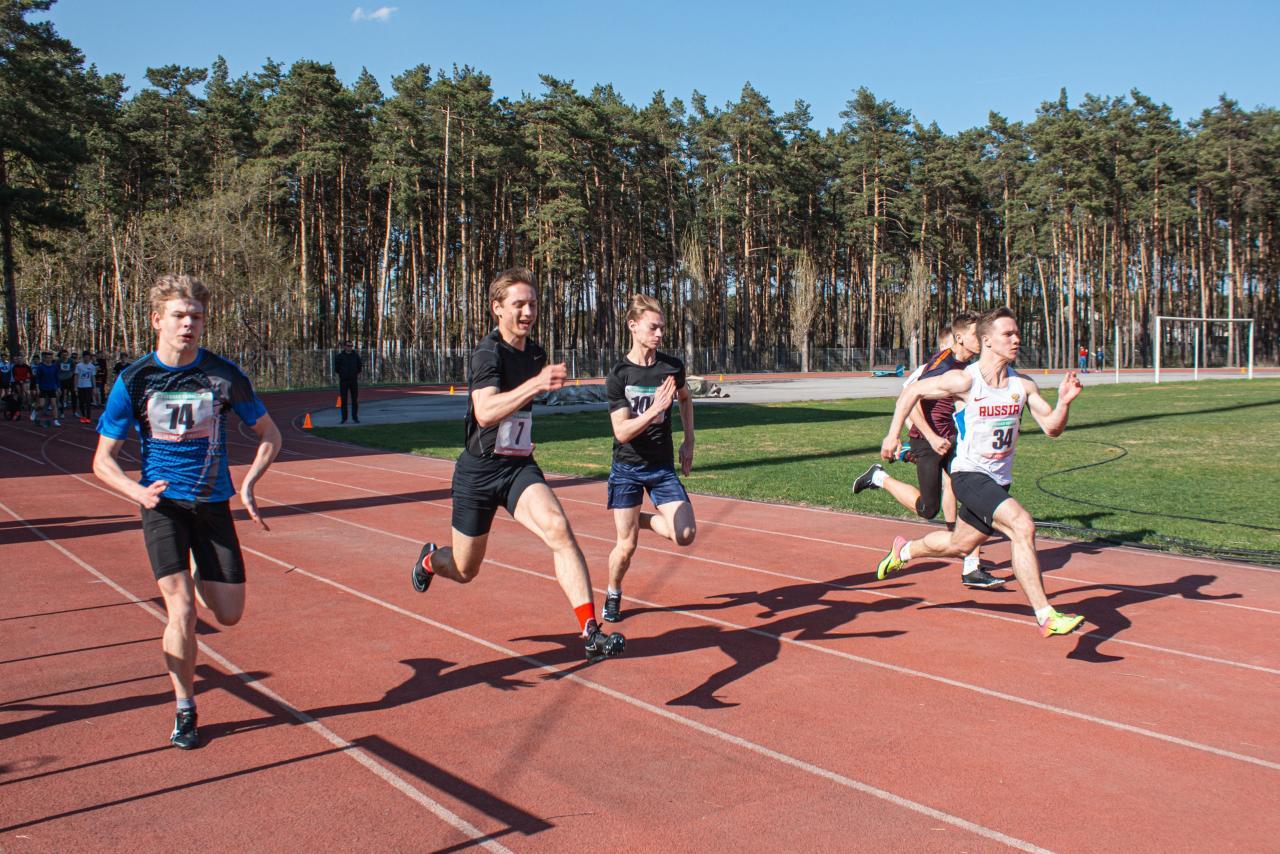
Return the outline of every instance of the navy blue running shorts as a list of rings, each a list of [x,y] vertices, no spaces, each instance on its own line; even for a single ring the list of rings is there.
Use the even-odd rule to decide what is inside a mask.
[[[632,465],[614,460],[608,480],[607,509],[625,509],[640,506],[646,491],[655,507],[672,502],[689,501],[688,495],[672,465]]]

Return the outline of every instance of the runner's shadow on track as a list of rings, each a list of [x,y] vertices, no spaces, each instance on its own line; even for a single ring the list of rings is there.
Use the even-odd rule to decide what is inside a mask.
[[[62,541],[113,534],[119,532],[141,530],[140,517],[133,515],[108,515],[92,517],[70,517],[41,520],[28,520],[27,524],[37,527],[53,541]],[[14,544],[43,541],[41,536],[23,524],[15,521],[0,523],[0,544]],[[92,520],[109,520],[119,520],[111,522]]]
[[[864,614],[888,613],[920,604],[921,598],[884,599],[869,603],[826,598],[838,588],[854,588],[854,582],[865,577],[857,575],[831,582],[810,582],[767,590],[720,594],[710,598],[722,600],[675,606],[628,609],[624,613],[628,621],[647,613],[705,612],[750,606],[763,608],[755,616],[769,621],[742,628],[728,628],[716,625],[701,625],[676,628],[656,637],[640,639],[629,645],[625,654],[629,658],[663,656],[706,649],[718,649],[732,660],[728,666],[711,674],[702,684],[668,701],[667,705],[696,707],[710,710],[731,708],[740,704],[722,699],[718,694],[727,686],[774,662],[781,652],[783,637],[806,642],[860,638],[893,638],[907,633],[902,630],[879,630],[860,632],[836,631]],[[515,639],[552,643],[563,640],[562,636],[541,636]]]
[[[441,694],[485,684],[502,691],[512,691],[536,686],[536,682],[525,679],[517,678],[517,674],[531,669],[532,665],[518,658],[504,658],[463,667],[439,658],[401,659],[401,663],[413,670],[405,681],[386,691],[380,699],[322,707],[307,710],[312,717],[320,718],[385,710],[422,701]]]
[[[376,700],[307,709],[303,714],[318,721],[335,716],[381,711],[409,704],[451,691],[483,684],[505,690],[534,686],[533,682],[514,678],[513,674],[530,669],[530,663],[514,658],[506,658],[451,670],[456,665],[440,658],[402,660],[413,672],[408,678]],[[553,828],[549,822],[378,735],[355,738],[352,743],[408,775],[465,803],[504,825],[504,829],[487,836],[493,838],[516,832],[528,836]],[[201,732],[208,740],[272,726],[297,726],[302,722],[291,712],[235,677],[229,677],[207,666],[198,668],[207,685],[224,689],[263,712],[264,716],[248,720],[201,725]],[[262,678],[266,674],[252,674],[251,679]]]
[[[263,518],[272,519],[303,515],[315,512],[336,512],[396,505],[448,500],[451,495],[451,490],[446,488],[431,490],[425,490],[387,495],[371,495],[354,498],[301,502],[290,502],[291,506],[267,505],[258,507]],[[237,521],[248,521],[247,513],[240,508],[232,512]]]
[[[1123,612],[1123,608],[1160,598],[1177,597],[1193,600],[1212,601],[1242,598],[1240,593],[1212,594],[1204,593],[1202,589],[1218,579],[1212,575],[1186,575],[1174,581],[1144,585],[1124,585],[1091,584],[1057,592],[1053,596],[1059,609],[1084,615],[1095,628],[1076,634],[1077,644],[1066,658],[1095,663],[1110,663],[1120,661],[1125,657],[1102,652],[1101,645],[1132,626],[1132,622]],[[923,606],[921,610],[957,608],[984,610],[1027,617],[1029,606],[985,603],[966,601]],[[1099,590],[1100,594],[1064,604],[1060,601],[1065,596]]]
[[[1075,541],[1056,544],[1043,548],[1037,547],[1037,555],[1042,572],[1047,572],[1064,568],[1075,555],[1096,555],[1102,553],[1110,545],[1083,541]],[[1012,570],[1011,558],[992,563],[994,568]]]

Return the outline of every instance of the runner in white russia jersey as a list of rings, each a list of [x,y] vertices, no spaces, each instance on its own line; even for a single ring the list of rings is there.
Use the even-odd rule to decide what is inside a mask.
[[[1012,469],[1023,407],[1026,403],[1026,388],[1019,375],[1011,368],[1007,368],[1007,383],[1001,388],[991,386],[983,376],[978,362],[964,369],[973,378],[967,404],[957,409],[953,416],[957,429],[957,442],[950,472],[984,472],[1004,487],[1012,483]]]

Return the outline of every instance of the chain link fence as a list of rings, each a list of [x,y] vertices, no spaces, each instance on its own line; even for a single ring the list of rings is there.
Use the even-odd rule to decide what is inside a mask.
[[[363,361],[362,384],[466,384],[471,349],[428,350],[403,347],[380,352],[369,349],[356,349]],[[248,351],[227,354],[263,389],[298,389],[337,386],[333,365],[337,349],[316,350]],[[800,373],[802,368],[801,352],[782,348],[737,353],[713,348],[686,350],[671,349],[667,351],[684,360],[689,375],[710,375],[756,373]],[[909,348],[841,348],[815,348],[810,351],[809,372],[861,372],[903,365],[908,372],[912,367]],[[572,378],[604,377],[626,354],[626,349],[581,348],[551,350],[552,361],[565,363]],[[1023,348],[1017,365],[1025,369],[1045,367],[1045,352],[1038,348]]]
[[[362,384],[466,384],[471,349],[426,350],[400,348],[384,352],[357,348],[363,362]],[[238,363],[260,389],[298,389],[334,386],[337,382],[332,363],[339,350],[242,351],[224,354]],[[721,351],[717,349],[666,350],[685,361],[687,373],[694,375],[758,373],[800,373],[802,364],[800,351],[781,348],[748,352]],[[819,348],[810,351],[809,368],[810,372],[855,372],[901,365],[911,368],[908,348],[875,348],[873,355],[867,348]],[[565,363],[572,378],[603,377],[625,356],[627,349],[594,349],[550,350],[551,361]]]

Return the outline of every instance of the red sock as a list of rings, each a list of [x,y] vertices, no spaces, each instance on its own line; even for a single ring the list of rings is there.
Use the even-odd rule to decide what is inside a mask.
[[[594,604],[591,602],[575,607],[574,612],[579,621],[581,630],[585,633],[588,622],[595,622],[595,617]]]

